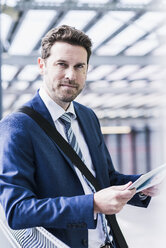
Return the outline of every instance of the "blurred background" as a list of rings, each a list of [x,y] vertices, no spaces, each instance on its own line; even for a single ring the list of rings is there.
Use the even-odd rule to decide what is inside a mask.
[[[0,61],[1,65],[0,82],[0,118],[14,111],[33,96],[42,83],[37,66],[37,58],[40,54],[40,48],[41,38],[52,28],[64,24],[70,25],[82,30],[93,40],[93,52],[90,62],[86,88],[76,100],[93,109],[99,118],[106,143],[111,155],[115,168],[120,172],[127,174],[144,173],[166,162],[166,88],[165,84],[166,74],[166,1],[154,0],[59,0],[17,0],[1,0],[0,22],[1,26],[0,32],[1,54]],[[166,241],[165,229],[166,214],[164,210],[166,205],[164,184],[160,195],[153,199],[148,209],[141,209],[134,207],[126,206],[118,216],[119,222],[131,248],[164,248]]]

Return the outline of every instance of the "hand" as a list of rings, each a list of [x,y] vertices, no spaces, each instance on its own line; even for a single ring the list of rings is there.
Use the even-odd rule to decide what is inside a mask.
[[[94,212],[97,213],[109,214],[109,215],[118,213],[124,206],[134,195],[136,193],[136,189],[131,189],[133,190],[126,189],[133,183],[131,182],[121,186],[115,186],[109,187],[105,189],[99,191],[94,194]]]
[[[141,193],[145,194],[144,195],[153,197],[158,195],[160,191],[160,184],[153,186],[141,191]]]

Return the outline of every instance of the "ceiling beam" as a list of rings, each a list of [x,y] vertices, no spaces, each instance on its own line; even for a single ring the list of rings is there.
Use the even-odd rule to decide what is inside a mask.
[[[80,3],[76,1],[72,0],[61,3],[55,0],[54,2],[52,1],[43,1],[41,0],[40,2],[26,1],[18,1],[14,8],[16,10],[22,11],[31,9],[35,9],[42,10],[40,9],[49,10],[54,10],[52,9],[58,10],[62,10],[66,11],[71,10],[80,10],[103,11],[105,12],[110,11],[142,11],[140,10],[147,11],[166,11],[166,5],[162,3],[162,5],[160,2],[151,4],[125,4],[118,2],[99,3]],[[2,4],[2,12],[6,11],[6,8],[10,7],[4,4]]]
[[[107,65],[118,65],[120,66],[128,64],[146,65],[157,64],[165,65],[166,63],[165,56],[154,56],[150,55],[146,56],[127,56],[123,55],[115,56],[104,56],[92,55],[90,60],[90,64],[94,66]],[[26,56],[24,55],[10,55],[6,53],[3,53],[2,56],[2,63],[4,64],[18,66],[24,66],[32,64],[37,64],[37,58],[39,55],[34,54]]]
[[[99,96],[99,97],[105,94],[120,95],[126,94],[130,94],[132,96],[130,97],[135,96],[138,94],[142,94],[142,98],[144,95],[157,94],[155,93],[161,94],[161,97],[165,98],[165,90],[160,89],[156,90],[156,88],[153,88],[150,86],[139,88],[135,88],[131,86],[130,85],[122,88],[118,88],[112,87],[111,86],[106,88],[97,88],[89,89],[88,85],[89,83],[89,81],[87,81],[87,88],[85,88],[80,98],[84,98],[84,95],[86,95],[90,93],[93,93]],[[31,83],[30,83],[28,88],[24,89],[25,90],[19,89],[21,90],[14,88],[16,87],[10,87],[6,89],[3,90],[3,94],[4,96],[9,95],[16,95],[17,97],[24,94],[33,94],[36,92],[35,88],[29,86],[33,84]],[[98,84],[102,84],[102,82],[98,82]],[[163,89],[164,87],[164,81],[163,83]],[[15,81],[12,86],[14,86]],[[42,80],[41,83],[42,85]]]
[[[108,42],[116,36],[121,32],[128,27],[138,19],[146,12],[142,11],[141,13],[138,13],[131,18],[127,21],[119,28],[114,32],[111,34],[97,46],[94,50],[94,51],[98,51],[97,50]]]
[[[62,10],[63,11],[59,11],[55,16],[50,23],[47,28],[38,40],[34,48],[33,47],[33,51],[37,50],[39,49],[41,45],[41,41],[43,37],[47,34],[47,32],[53,28],[58,25],[59,22],[63,19],[67,12]]]

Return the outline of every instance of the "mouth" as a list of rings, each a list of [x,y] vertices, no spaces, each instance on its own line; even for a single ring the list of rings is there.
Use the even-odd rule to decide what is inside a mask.
[[[77,86],[76,85],[68,84],[61,84],[61,87],[72,88],[77,88]]]

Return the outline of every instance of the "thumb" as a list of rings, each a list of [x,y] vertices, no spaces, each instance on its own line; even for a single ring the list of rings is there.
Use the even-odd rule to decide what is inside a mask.
[[[127,189],[132,183],[130,180],[129,182],[123,185],[117,186],[116,187],[117,190],[122,190],[122,191]]]

